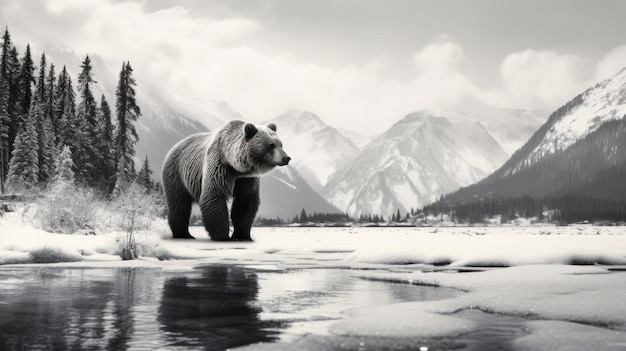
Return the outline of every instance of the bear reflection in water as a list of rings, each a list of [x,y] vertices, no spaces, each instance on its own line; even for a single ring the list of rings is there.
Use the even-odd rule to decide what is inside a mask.
[[[191,272],[169,274],[157,269],[97,269],[45,267],[6,269],[0,272],[0,350],[66,350],[101,349],[105,350],[148,349],[196,349],[217,350],[275,339],[281,324],[263,321],[259,318],[260,308],[255,307],[259,287],[256,274],[251,270],[235,267],[213,266],[200,268]]]
[[[203,272],[200,277],[171,277],[165,281],[158,316],[162,335],[170,346],[185,346],[200,345],[208,349],[224,349],[258,342],[275,340],[277,333],[268,329],[279,326],[274,322],[259,320],[260,308],[254,305],[258,291],[257,274],[237,267],[216,266],[199,268]]]

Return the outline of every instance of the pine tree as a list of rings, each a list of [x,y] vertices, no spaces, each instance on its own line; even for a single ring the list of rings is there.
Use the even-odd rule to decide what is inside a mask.
[[[17,108],[18,120],[18,130],[24,122],[28,116],[33,95],[32,86],[35,82],[34,74],[35,68],[31,55],[30,46],[28,45],[20,68],[17,85],[18,91],[18,104]]]
[[[8,84],[4,78],[0,74],[0,193],[4,193],[4,183],[8,169],[10,145],[9,142],[9,133],[11,124],[11,120],[8,111]]]
[[[11,70],[11,64],[9,60],[9,54],[13,47],[13,46],[8,28],[6,28],[3,37],[2,51],[2,55],[0,59],[0,76],[4,78],[8,77]]]
[[[54,121],[55,117],[55,96],[56,86],[55,67],[53,63],[51,63],[50,66],[45,87],[45,96],[44,109],[45,117],[51,121],[52,130],[56,137],[57,130],[56,130]]]
[[[108,103],[104,95],[101,96],[100,108],[98,110],[98,117],[97,150],[101,153],[100,162],[98,169],[101,175],[100,184],[101,190],[106,192],[106,194],[110,194],[115,184],[115,177],[116,171],[115,162],[114,133],[115,131],[112,122],[111,111]]]
[[[4,184],[8,170],[10,150],[10,145],[9,139],[11,124],[11,119],[9,113],[10,75],[8,72],[8,59],[11,43],[9,32],[7,28],[3,37],[2,54],[0,58],[0,193],[4,193]]]
[[[16,48],[12,43],[8,29],[7,27],[3,36],[2,53],[0,61],[0,134],[5,135],[0,137],[0,186],[3,193],[14,143],[18,130],[18,116],[17,111],[18,89],[17,85],[20,68],[20,64]]]
[[[92,186],[97,185],[99,177],[97,166],[101,163],[100,159],[100,155],[97,151],[94,144],[97,139],[97,106],[91,88],[95,81],[92,76],[91,61],[87,55],[81,66],[82,70],[78,77],[78,92],[80,99],[77,109],[76,115],[77,121],[77,128],[74,135],[74,142],[73,157],[77,171],[77,177],[79,181],[83,181]]]
[[[135,146],[138,140],[138,136],[134,125],[141,113],[136,101],[135,92],[136,83],[132,75],[133,70],[129,62],[123,64],[119,77],[118,86],[116,92],[116,108],[117,126],[115,138],[116,148],[115,158],[116,164],[116,188],[119,190],[132,178],[135,171],[133,160],[135,153]]]
[[[308,222],[309,220],[306,212],[304,208],[301,210],[300,219],[300,223]]]
[[[57,159],[55,167],[55,172],[53,180],[56,183],[62,182],[65,183],[73,184],[75,180],[75,175],[73,169],[73,162],[71,156],[71,151],[68,146],[64,145],[61,152]]]
[[[66,104],[69,78],[65,65],[58,77],[54,93],[53,111],[54,117],[52,118],[53,124],[53,128],[56,138],[56,143],[61,145],[66,144],[65,136],[66,136],[64,112]]]
[[[142,187],[146,189],[146,192],[151,192],[153,188],[153,184],[152,177],[153,172],[150,167],[147,155],[140,170],[137,175],[137,183]]]
[[[28,117],[16,139],[7,179],[7,187],[14,190],[31,190],[36,186],[39,180],[38,157],[38,148],[36,128],[36,121]]]
[[[80,127],[76,116],[75,93],[73,87],[71,78],[67,76],[66,88],[63,107],[64,107],[59,124],[61,128],[60,137],[65,144],[69,146],[72,152],[75,146],[76,130]]]
[[[47,66],[47,62],[46,57],[44,52],[41,56],[40,62],[39,73],[36,82],[35,93],[34,97],[38,99],[41,102],[45,101],[46,93],[45,89],[46,79],[45,73]]]
[[[45,101],[47,96],[46,89],[46,79],[45,75],[46,67],[46,56],[42,53],[40,64],[40,68],[34,95],[31,104],[29,112],[29,118],[34,119],[36,123],[38,146],[38,164],[39,174],[38,178],[40,183],[46,183],[51,176],[54,166],[54,139],[51,122],[46,115],[45,110]]]

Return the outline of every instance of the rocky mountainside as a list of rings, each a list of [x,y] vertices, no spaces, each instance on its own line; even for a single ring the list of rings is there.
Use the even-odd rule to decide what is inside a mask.
[[[355,216],[362,214],[378,214],[389,215],[399,210],[404,213],[434,201],[442,195],[482,179],[502,164],[508,156],[498,143],[485,128],[483,124],[466,115],[447,111],[435,110],[422,110],[408,115],[362,149],[358,156],[341,170],[335,174],[322,191],[322,196],[341,209]]]

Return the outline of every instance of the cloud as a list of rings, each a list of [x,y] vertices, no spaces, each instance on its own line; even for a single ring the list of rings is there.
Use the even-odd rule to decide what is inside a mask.
[[[512,53],[505,58],[499,68],[502,84],[501,91],[493,92],[492,96],[499,105],[507,105],[526,108],[550,108],[564,103],[580,92],[589,80],[588,69],[589,63],[581,57],[569,54],[561,54],[553,51],[528,49],[523,51]]]
[[[408,113],[420,108],[454,106],[468,97],[502,106],[529,108],[555,108],[592,84],[594,77],[605,78],[615,73],[626,60],[626,46],[620,46],[609,52],[597,63],[577,55],[530,49],[512,53],[504,57],[499,67],[501,87],[487,91],[465,74],[462,69],[471,57],[466,57],[463,47],[449,35],[441,34],[415,51],[412,56],[390,60],[378,55],[362,64],[330,65],[313,64],[289,51],[288,47],[262,47],[265,28],[257,21],[242,17],[208,19],[179,5],[150,12],[143,2],[120,2],[109,0],[52,0],[42,3],[31,1],[7,0],[1,9],[3,17],[10,20],[11,33],[24,33],[30,41],[45,40],[63,44],[80,53],[96,53],[118,64],[123,60],[130,60],[137,75],[146,80],[156,81],[162,89],[194,97],[225,100],[246,118],[260,120],[273,118],[286,110],[294,108],[311,110],[333,125],[369,133],[380,132]],[[401,79],[388,75],[389,67],[403,59],[414,69]]]
[[[457,44],[450,41],[444,41],[442,42],[430,43],[414,55],[413,60],[418,70],[423,71],[428,71],[449,72],[456,69],[457,65],[463,60],[464,56],[463,49]]]
[[[626,68],[626,45],[622,45],[613,49],[606,53],[603,57],[598,63],[596,67],[595,80],[600,81],[610,77],[618,73],[622,69]]]
[[[448,40],[429,43],[414,55],[413,60],[416,70],[416,74],[410,86],[410,90],[413,94],[413,103],[417,102],[424,107],[443,107],[456,104],[461,99],[467,97],[477,97],[481,95],[480,91],[468,77],[462,73],[459,67],[465,58],[464,49],[458,44]],[[438,37],[449,39],[446,35]]]

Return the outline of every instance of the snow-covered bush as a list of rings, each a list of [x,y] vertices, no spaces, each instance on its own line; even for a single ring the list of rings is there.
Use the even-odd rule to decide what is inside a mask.
[[[111,201],[111,209],[115,214],[115,225],[127,234],[118,241],[121,251],[120,256],[124,259],[135,259],[141,254],[137,239],[137,232],[150,229],[153,223],[162,212],[162,203],[159,196],[146,190],[146,188],[132,182]]]
[[[47,192],[43,193],[41,198],[36,202],[37,210],[34,215],[33,221],[36,226],[49,232],[71,234],[83,229],[94,230],[98,225],[98,214],[100,210],[104,205],[92,191],[88,189],[79,188],[68,182],[62,181],[57,181],[52,184]]]

